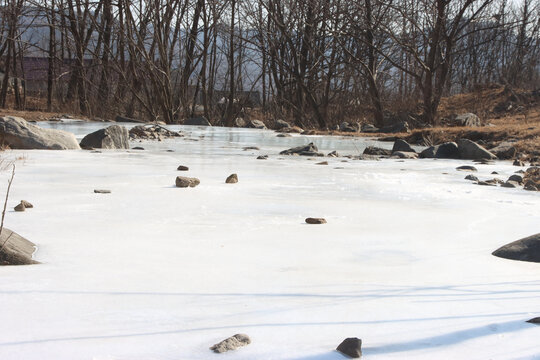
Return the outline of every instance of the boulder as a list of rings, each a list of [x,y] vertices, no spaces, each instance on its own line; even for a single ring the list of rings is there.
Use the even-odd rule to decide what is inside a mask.
[[[477,127],[481,126],[481,122],[479,117],[476,115],[472,113],[465,113],[463,114],[458,115],[452,120],[452,125],[457,126]]]
[[[303,129],[297,126],[290,126],[292,127],[288,127],[282,128],[278,130],[277,131],[281,133],[303,133],[304,131]]]
[[[471,174],[469,176],[468,174],[465,178],[465,180],[475,181],[477,182],[480,180],[477,177]]]
[[[363,154],[368,155],[386,156],[390,156],[392,153],[392,151],[388,149],[385,149],[373,146],[369,146],[364,149]]]
[[[249,336],[245,334],[236,334],[210,347],[210,349],[216,353],[223,353],[231,350],[235,350],[239,348],[247,345],[251,343]]]
[[[156,125],[139,125],[134,127],[129,130],[129,135],[131,139],[157,140],[164,138],[184,137],[184,134],[180,132],[174,131],[168,129],[163,126],[155,124]]]
[[[538,324],[536,325],[540,324],[540,317],[536,317],[526,321],[526,322],[534,324]]]
[[[458,159],[460,158],[457,144],[453,142],[449,142],[438,145],[429,147],[420,153],[420,158],[433,158],[454,159]]]
[[[308,224],[324,224],[328,222],[323,218],[306,218],[305,221]]]
[[[362,356],[362,352],[361,348],[362,344],[362,340],[358,338],[354,337],[355,338],[347,338],[339,344],[336,350],[345,355],[351,358],[359,358]]]
[[[259,155],[256,159],[260,160],[264,160],[268,159],[268,155]]]
[[[540,233],[518,240],[503,246],[492,253],[492,255],[503,258],[522,261],[535,262],[540,262]]]
[[[507,181],[510,181],[517,182],[518,184],[522,184],[523,182],[523,178],[522,176],[517,174],[514,174],[510,176]]]
[[[251,120],[247,123],[247,127],[249,128],[262,129],[267,129],[266,125],[261,121],[259,120]]]
[[[23,203],[20,203],[14,207],[14,210],[17,212],[21,212],[25,211],[26,208]]]
[[[391,158],[408,159],[416,159],[418,158],[418,154],[414,152],[398,151],[396,151],[392,153]]]
[[[176,187],[185,188],[190,187],[194,187],[200,184],[200,180],[196,178],[190,177],[177,176],[175,181]]]
[[[35,244],[34,244],[25,238],[14,232],[6,228],[3,228],[0,237],[0,265],[20,265],[37,264],[38,262],[32,259],[32,256],[35,251]]]
[[[246,125],[246,123],[244,119],[240,117],[239,117],[234,120],[233,125],[235,127],[239,127],[239,128],[247,126]]]
[[[85,136],[81,141],[80,146],[83,148],[93,148],[116,149],[129,149],[129,133],[127,129],[123,126],[113,125],[108,127],[94,132]]]
[[[356,132],[359,130],[354,126],[345,121],[339,125],[339,130],[343,132]]]
[[[275,129],[278,130],[285,128],[289,128],[292,126],[289,123],[281,119],[279,119],[275,121]]]
[[[339,153],[338,152],[334,150],[334,151],[331,152],[326,155],[329,157],[339,157]]]
[[[73,134],[65,131],[49,129],[44,129],[38,126],[29,123],[22,118],[10,116],[0,117],[0,143],[7,145],[13,149],[29,149],[52,150],[80,149],[78,142]]]
[[[184,125],[203,126],[211,126],[210,122],[203,116],[199,116],[201,117],[197,117],[189,118],[184,121]]]
[[[189,167],[183,165],[179,165],[177,169],[179,171],[188,171],[189,169]]]
[[[295,155],[293,154],[304,156],[324,156],[324,154],[318,152],[318,148],[312,143],[307,144],[309,145],[300,146],[291,148],[280,152],[280,155]]]
[[[321,161],[323,162],[319,162],[314,165],[328,165],[329,164],[328,161]]]
[[[468,159],[472,160],[481,159],[497,159],[496,155],[490,152],[483,147],[470,140],[466,139],[460,139],[458,142],[458,146],[459,154],[461,159]]]
[[[391,125],[384,126],[378,130],[381,133],[407,133],[410,131],[408,123],[406,121],[402,121]]]
[[[408,144],[405,140],[399,139],[397,139],[394,144],[392,150],[392,152],[400,151],[401,152],[410,152],[415,153],[416,151],[412,148],[410,144]]]
[[[32,204],[29,202],[25,200],[22,200],[19,202],[25,206],[25,208],[33,208],[33,204]]]
[[[514,158],[517,152],[517,151],[514,145],[515,142],[506,141],[501,143],[497,146],[488,150],[492,153],[498,158],[502,160],[508,160]]]
[[[464,165],[456,168],[456,170],[460,171],[464,171],[477,172],[477,168],[476,168],[473,166],[468,165]]]
[[[95,188],[94,193],[105,194],[110,194],[111,192],[111,190],[105,189],[96,189]]]
[[[238,183],[238,178],[237,174],[233,173],[226,178],[225,183],[229,184]]]
[[[277,134],[276,137],[291,137],[293,136],[287,133],[279,133],[281,134]]]
[[[361,132],[368,133],[375,133],[379,132],[379,128],[378,128],[371,124],[362,124],[361,128]]]
[[[510,188],[517,188],[519,185],[519,183],[515,181],[506,181],[505,183],[501,184],[501,187]]]

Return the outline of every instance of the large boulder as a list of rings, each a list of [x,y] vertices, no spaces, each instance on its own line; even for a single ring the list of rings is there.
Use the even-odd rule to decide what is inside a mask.
[[[506,141],[502,142],[497,146],[488,150],[502,160],[507,160],[512,159],[516,156],[517,150],[514,145],[515,145],[516,141]]]
[[[84,148],[92,148],[115,149],[129,149],[129,133],[127,129],[123,126],[113,125],[106,128],[96,131],[85,136],[81,141],[80,146]]]
[[[184,121],[184,125],[204,126],[211,126],[210,122],[203,116],[199,116],[201,117],[197,117],[189,118]]]
[[[281,119],[279,119],[275,121],[275,129],[278,130],[285,128],[289,128],[292,126],[289,123]]]
[[[497,159],[497,156],[492,153],[476,143],[468,139],[460,139],[458,142],[458,146],[459,154],[461,159],[475,160],[484,159]]]
[[[420,153],[420,158],[433,158],[454,159],[459,159],[460,157],[457,143],[452,142],[449,142],[429,147]]]
[[[518,240],[503,246],[492,253],[495,256],[508,259],[515,260],[534,262],[540,262],[540,233]]]
[[[73,134],[65,131],[49,129],[45,129],[29,123],[22,118],[10,116],[0,117],[0,143],[7,145],[13,149],[32,149],[55,150],[80,149],[78,142]]]
[[[25,238],[14,232],[6,228],[3,228],[0,237],[0,265],[21,265],[36,264],[39,263],[31,258],[35,250],[35,244],[34,244]]]
[[[400,151],[401,152],[412,152],[412,153],[416,152],[411,146],[411,145],[406,142],[407,141],[401,139],[397,139],[394,144],[392,150],[392,152]]]

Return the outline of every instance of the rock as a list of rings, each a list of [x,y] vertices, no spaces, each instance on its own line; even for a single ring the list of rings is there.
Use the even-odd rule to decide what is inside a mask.
[[[306,218],[305,221],[306,223],[311,224],[324,224],[328,222],[323,218]]]
[[[496,175],[500,174],[499,173],[495,171],[492,171],[491,174]]]
[[[276,136],[278,137],[291,137],[293,136],[287,133],[281,133]]]
[[[14,207],[14,210],[18,212],[22,212],[25,211],[26,208],[22,202],[20,203]]]
[[[466,180],[475,181],[479,181],[479,179],[475,176],[471,174],[469,176],[468,174],[465,178]]]
[[[111,193],[111,190],[101,189],[96,189],[95,188],[94,193],[104,194],[108,194]]]
[[[189,169],[189,167],[183,165],[179,165],[177,169],[179,171],[188,171]]]
[[[537,185],[536,183],[535,183],[531,180],[530,180],[526,182],[525,181],[524,190],[531,191],[539,191],[540,189]]]
[[[36,264],[40,263],[32,259],[32,256],[35,251],[35,244],[34,244],[25,238],[14,232],[6,228],[3,228],[0,237],[0,265],[23,265]]]
[[[225,183],[231,184],[236,183],[238,183],[238,178],[237,174],[231,174],[226,178]]]
[[[200,184],[200,180],[196,178],[190,177],[177,176],[175,181],[176,187],[185,188],[190,187],[194,187]]]
[[[473,166],[468,165],[464,165],[456,168],[456,170],[461,171],[466,171],[477,172],[477,169]]]
[[[514,158],[517,152],[517,151],[513,144],[516,142],[514,142],[506,141],[501,143],[497,146],[488,150],[492,153],[498,158],[502,160],[508,160]]]
[[[319,162],[314,165],[328,165],[328,162],[326,161],[321,161],[323,162]]]
[[[410,152],[414,153],[416,152],[406,141],[401,139],[397,139],[394,144],[392,150],[392,152],[400,151],[403,152]]]
[[[142,147],[136,146],[138,147],[133,147],[132,150],[146,150]]]
[[[362,340],[358,338],[354,337],[356,338],[347,338],[339,344],[336,350],[345,355],[351,358],[359,358],[362,356],[362,352],[361,348],[362,344]]]
[[[244,151],[253,150],[260,150],[260,148],[255,146],[248,146],[243,148]]]
[[[410,131],[408,123],[406,121],[402,121],[394,124],[385,126],[379,129],[379,132],[384,133],[407,133]]]
[[[525,166],[525,163],[522,161],[518,159],[516,159],[513,163],[514,166],[518,166],[522,167]]]
[[[25,200],[21,200],[20,203],[24,205],[25,208],[33,208],[33,204],[32,204],[29,202]]]
[[[338,152],[334,150],[334,151],[331,152],[326,155],[329,157],[339,157],[339,156]]]
[[[478,159],[497,159],[497,157],[493,154],[481,146],[470,140],[466,139],[460,139],[458,142],[458,148],[461,159],[471,159],[469,160]]]
[[[368,133],[375,133],[379,132],[379,128],[378,128],[371,124],[362,124],[361,128],[361,132]]]
[[[211,126],[210,122],[203,116],[199,116],[201,117],[197,117],[189,118],[184,121],[184,125],[201,126]]]
[[[131,139],[137,139],[154,140],[158,140],[165,138],[183,137],[185,135],[181,132],[173,131],[168,129],[163,126],[157,125],[139,125],[134,127],[129,130],[129,135]]]
[[[388,149],[384,149],[377,147],[373,146],[369,146],[364,149],[363,154],[368,155],[388,156],[392,155],[392,151]]]
[[[49,129],[44,129],[38,126],[29,123],[25,120],[19,117],[6,116],[0,118],[0,143],[7,145],[12,149],[29,149],[52,150],[80,149],[78,142],[73,134],[65,131]]]
[[[431,158],[452,159],[459,159],[460,157],[459,153],[458,146],[455,142],[448,142],[438,145],[429,147],[420,153],[420,158]]]
[[[477,183],[478,185],[489,186],[496,186],[496,184],[492,182],[488,181],[478,181]]]
[[[520,184],[515,181],[507,181],[502,184],[501,183],[501,187],[510,188],[515,188],[519,186],[519,185]]]
[[[289,128],[292,126],[289,123],[281,119],[279,119],[275,121],[275,129],[278,130],[285,128]]]
[[[305,131],[301,128],[297,126],[290,126],[292,127],[282,128],[278,130],[277,131],[281,133],[301,133]]]
[[[418,154],[414,152],[396,151],[392,153],[391,158],[408,159],[416,159],[418,158]]]
[[[268,159],[268,155],[261,155],[256,158],[259,160],[264,160]]]
[[[247,123],[247,127],[250,128],[263,129],[267,129],[266,125],[261,121],[259,120],[251,120]]]
[[[123,126],[113,125],[106,128],[99,130],[87,135],[81,140],[80,145],[83,148],[93,148],[116,149],[129,149],[129,134],[127,129]]]
[[[536,324],[540,324],[540,317],[538,317],[531,319],[526,321],[526,322]]]
[[[235,350],[239,348],[247,345],[251,343],[249,336],[245,334],[236,334],[210,347],[210,350],[212,350],[216,353],[221,353],[226,352],[231,350]]]
[[[516,182],[519,184],[522,184],[523,182],[523,177],[519,175],[515,174],[514,174],[510,176],[507,181],[511,181]]]
[[[318,152],[318,148],[312,143],[307,144],[309,145],[300,146],[288,149],[280,152],[280,155],[291,155],[295,154],[303,156],[324,156],[324,154]]]
[[[512,242],[503,246],[492,253],[492,255],[503,258],[522,261],[535,262],[540,262],[540,233]]]
[[[461,114],[457,116],[453,119],[452,124],[455,126],[478,127],[481,126],[481,122],[479,117],[476,115],[472,113],[464,113],[466,114]]]
[[[239,127],[239,128],[247,126],[246,125],[246,123],[244,119],[239,117],[234,120],[233,125],[235,127]]]
[[[343,132],[357,132],[358,129],[356,128],[352,125],[347,122],[343,121],[339,126],[339,130]]]

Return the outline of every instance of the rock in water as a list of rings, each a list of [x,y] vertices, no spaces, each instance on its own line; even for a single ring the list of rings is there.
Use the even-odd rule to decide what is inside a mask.
[[[477,168],[476,168],[473,166],[468,165],[464,165],[456,168],[456,170],[461,171],[466,171],[477,172]]]
[[[324,224],[328,222],[323,218],[306,218],[305,221],[306,223],[311,224]]]
[[[29,149],[52,150],[80,149],[74,134],[65,131],[49,129],[44,129],[38,126],[30,124],[22,118],[18,117],[7,116],[0,118],[0,142],[8,146],[13,149]]]
[[[210,347],[210,350],[212,350],[216,353],[221,353],[226,352],[230,350],[235,350],[239,348],[247,345],[251,343],[249,336],[245,334],[236,334]]]
[[[291,155],[295,154],[305,156],[324,156],[324,154],[318,152],[318,150],[317,146],[312,143],[307,144],[309,145],[300,146],[288,149],[280,152],[280,155]]]
[[[190,187],[194,187],[200,184],[200,180],[196,178],[178,176],[176,178],[176,187],[185,188]]]
[[[16,233],[4,227],[0,236],[0,245],[4,244],[2,249],[0,251],[0,265],[21,265],[35,264],[39,263],[31,258],[35,250],[35,244]]]
[[[18,212],[22,212],[25,211],[26,208],[22,202],[20,203],[16,206],[15,205],[14,210]]]
[[[397,139],[394,144],[392,150],[392,152],[400,151],[401,152],[412,152],[414,153],[415,151],[406,141],[401,139]]]
[[[111,190],[101,189],[96,189],[95,188],[94,193],[104,194],[108,194],[111,193]]]
[[[189,169],[189,167],[183,165],[179,165],[177,169],[179,171],[188,171]]]
[[[536,317],[536,318],[531,319],[527,321],[526,322],[534,324],[540,325],[540,317]]]
[[[85,136],[81,141],[80,146],[84,148],[93,148],[116,149],[129,149],[129,133],[127,129],[123,126],[113,125],[106,128],[98,130]]]
[[[508,259],[532,262],[540,262],[540,233],[518,240],[503,246],[492,253],[492,255],[499,257]]]
[[[225,183],[231,184],[234,183],[238,183],[238,178],[237,174],[231,174],[226,178]]]
[[[341,344],[340,343],[336,349],[336,350],[347,356],[351,357],[352,358],[360,358],[362,355],[361,347],[362,345],[362,340],[358,338],[354,337],[355,338],[346,338]]]
[[[20,203],[24,205],[25,208],[33,208],[33,204],[32,204],[29,202],[25,200],[21,200]]]

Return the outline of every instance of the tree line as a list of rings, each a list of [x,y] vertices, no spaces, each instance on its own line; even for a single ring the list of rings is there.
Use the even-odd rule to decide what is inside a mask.
[[[0,86],[0,107],[27,108],[30,100],[37,97],[45,103],[47,110],[71,109],[85,115],[104,117],[116,115],[175,123],[196,115],[203,115],[215,123],[229,126],[250,107],[260,116],[287,119],[302,127],[327,128],[344,120],[365,120],[381,127],[387,120],[389,110],[415,112],[422,124],[437,124],[439,104],[443,96],[470,91],[481,85],[496,83],[531,89],[540,83],[540,3],[535,0],[326,0],[0,0],[0,69],[3,73]],[[261,103],[249,104],[242,94],[257,91]],[[30,92],[32,82],[40,83],[39,91]],[[37,70],[31,58],[42,67]]]

